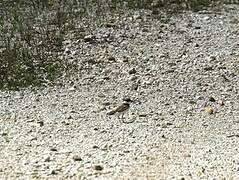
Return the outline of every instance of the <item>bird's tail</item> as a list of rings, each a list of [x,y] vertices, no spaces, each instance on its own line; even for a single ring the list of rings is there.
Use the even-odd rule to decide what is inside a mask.
[[[113,115],[117,112],[116,111],[112,110],[108,112],[107,115]]]

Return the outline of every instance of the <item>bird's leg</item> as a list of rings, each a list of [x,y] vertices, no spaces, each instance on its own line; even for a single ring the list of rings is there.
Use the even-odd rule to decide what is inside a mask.
[[[122,112],[121,118],[121,122],[124,123],[123,114]]]

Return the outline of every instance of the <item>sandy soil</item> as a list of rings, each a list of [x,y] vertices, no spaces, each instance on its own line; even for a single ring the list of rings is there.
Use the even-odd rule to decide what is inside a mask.
[[[194,13],[190,12],[172,17],[167,22],[163,22],[162,18],[152,15],[150,11],[135,12],[115,18],[112,24],[104,26],[87,35],[82,39],[67,38],[65,42],[65,56],[71,61],[79,63],[79,69],[71,81],[55,87],[49,87],[32,90],[27,89],[17,92],[0,92],[0,179],[147,179],[239,179],[239,44],[239,6],[228,5],[221,11],[205,11]],[[119,105],[126,96],[134,100],[129,110],[124,116],[125,123],[116,115],[107,115],[108,112]]]

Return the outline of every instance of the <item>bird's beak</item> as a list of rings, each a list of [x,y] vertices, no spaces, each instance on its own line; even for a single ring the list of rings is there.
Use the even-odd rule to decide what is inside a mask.
[[[137,101],[140,105],[140,101],[138,100],[132,100],[131,98],[127,97],[122,99],[124,100],[123,101],[130,103],[137,103]]]

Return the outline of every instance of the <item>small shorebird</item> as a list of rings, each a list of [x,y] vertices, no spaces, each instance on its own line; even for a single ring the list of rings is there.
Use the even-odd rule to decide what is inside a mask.
[[[123,103],[114,109],[107,113],[107,115],[111,115],[118,114],[119,116],[121,115],[122,120],[124,115],[127,111],[128,111],[130,107],[130,103],[133,102],[130,98],[125,98]]]

